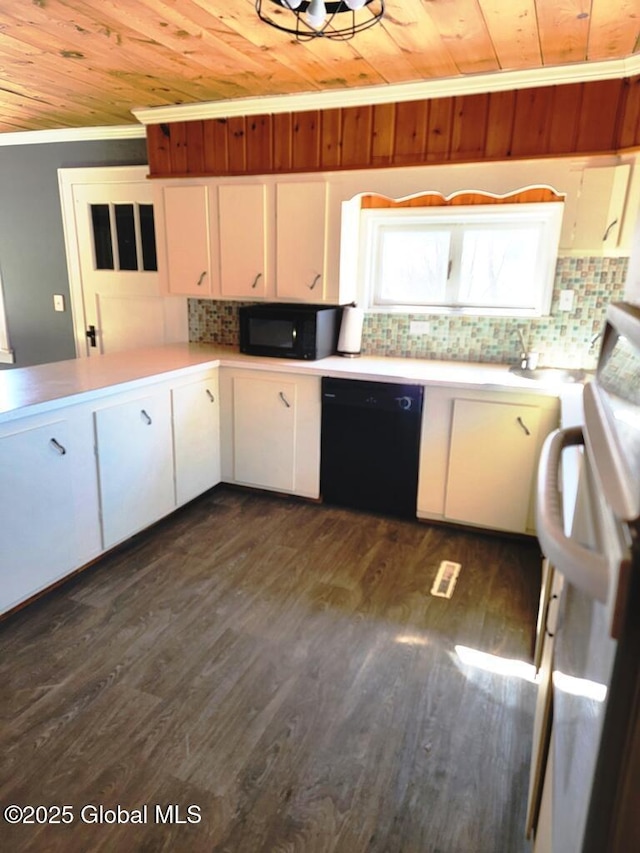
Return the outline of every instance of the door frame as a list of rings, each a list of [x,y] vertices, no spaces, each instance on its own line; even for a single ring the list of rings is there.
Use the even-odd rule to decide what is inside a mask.
[[[73,191],[75,185],[145,182],[149,176],[149,165],[131,166],[63,168],[58,169],[58,180],[61,204],[63,230],[69,282],[71,308],[76,358],[88,358],[89,354],[86,333],[86,317],[83,293],[80,259],[80,248],[77,236]]]

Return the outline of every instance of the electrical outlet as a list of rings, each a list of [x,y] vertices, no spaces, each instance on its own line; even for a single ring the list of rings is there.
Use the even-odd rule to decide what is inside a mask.
[[[64,295],[62,294],[54,294],[53,299],[54,307],[54,311],[59,312],[65,312]]]
[[[559,311],[572,311],[574,304],[574,291],[570,289],[560,290],[559,303]]]
[[[414,321],[410,321],[409,334],[413,336],[428,334],[429,330],[429,321]]]

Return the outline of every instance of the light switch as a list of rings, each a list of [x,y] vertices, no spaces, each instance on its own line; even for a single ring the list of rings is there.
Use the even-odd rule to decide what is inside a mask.
[[[572,311],[574,303],[574,291],[570,289],[560,290],[559,303],[559,311]]]
[[[427,334],[429,333],[429,321],[415,321],[411,320],[409,328],[409,335],[413,336]]]
[[[53,300],[54,302],[54,310],[57,312],[65,312],[64,295],[60,294],[54,294]]]

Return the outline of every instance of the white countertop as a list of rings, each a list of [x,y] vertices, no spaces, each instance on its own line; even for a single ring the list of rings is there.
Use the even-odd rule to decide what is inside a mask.
[[[240,353],[234,348],[205,344],[184,343],[87,358],[75,359],[28,367],[0,371],[0,422],[99,397],[107,388],[121,391],[151,378],[166,379],[176,372],[195,371],[207,366],[230,366],[297,374],[340,377],[377,381],[399,382],[506,390],[557,396],[563,401],[563,422],[565,405],[571,407],[571,400],[581,400],[582,385],[534,381],[510,373],[508,365],[500,365],[423,359],[364,356],[356,358],[330,357],[315,361],[305,361],[249,356]]]

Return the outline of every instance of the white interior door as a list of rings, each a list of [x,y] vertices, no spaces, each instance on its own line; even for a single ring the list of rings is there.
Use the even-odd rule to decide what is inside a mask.
[[[81,356],[114,352],[188,340],[187,307],[186,298],[167,296],[162,290],[158,274],[152,188],[139,167],[80,170],[60,170],[60,183],[72,296],[77,355]]]

